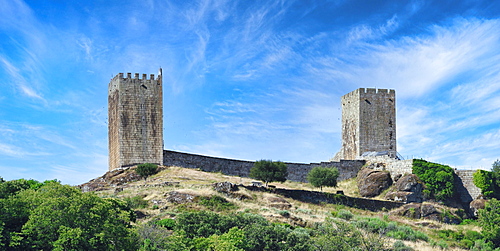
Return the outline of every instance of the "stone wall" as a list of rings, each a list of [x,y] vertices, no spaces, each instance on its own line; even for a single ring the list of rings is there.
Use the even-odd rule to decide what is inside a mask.
[[[481,189],[480,189],[476,186],[473,183],[473,173],[477,170],[455,170],[455,183],[456,191],[458,194],[461,201],[466,203],[470,202],[478,197],[481,193]]]
[[[392,177],[393,177],[399,174],[403,175],[407,173],[407,174],[411,174],[412,172],[413,163],[413,159],[403,160],[399,160],[386,155],[382,156],[376,156],[364,157],[365,161],[366,159],[367,164],[376,163],[384,163],[385,165],[386,166],[379,168],[382,170],[386,170],[390,172]]]
[[[198,169],[209,172],[220,172],[227,175],[231,175],[243,177],[248,177],[249,173],[255,162],[251,161],[247,161],[221,158],[185,153],[167,150],[164,150],[163,159],[163,164],[166,166],[176,166],[188,168]],[[292,163],[286,162],[288,170],[288,180],[302,182],[307,182],[306,177],[308,172],[315,166],[336,167],[338,168],[340,175],[338,179],[340,181],[355,177],[357,173],[366,162],[363,160],[342,160],[337,162],[331,162],[311,163],[307,164],[301,163]]]
[[[144,163],[150,163],[161,164],[163,159],[163,118],[162,95],[162,78],[161,73],[156,80],[153,73],[148,79],[146,73],[140,78],[137,72],[133,78],[129,72],[125,78],[123,73],[120,73],[110,81],[108,89],[108,106],[109,120],[108,124],[109,134],[109,170]]]

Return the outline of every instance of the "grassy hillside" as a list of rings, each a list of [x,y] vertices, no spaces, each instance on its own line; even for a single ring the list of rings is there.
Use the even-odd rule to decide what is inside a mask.
[[[397,241],[417,250],[440,250],[444,247],[448,250],[460,250],[471,243],[460,243],[460,237],[450,236],[456,233],[460,236],[469,231],[479,231],[479,227],[472,225],[450,225],[428,220],[417,220],[396,216],[387,211],[373,212],[348,207],[341,205],[324,203],[314,204],[283,197],[269,191],[255,191],[241,187],[230,193],[222,193],[215,191],[213,184],[220,182],[230,182],[234,184],[250,185],[253,179],[224,175],[220,173],[208,173],[197,170],[174,167],[167,167],[145,180],[138,180],[132,169],[115,176],[109,174],[104,183],[102,179],[97,179],[92,182],[101,182],[101,186],[96,193],[102,197],[120,198],[128,202],[130,206],[134,207],[139,217],[136,225],[146,225],[164,219],[174,219],[179,215],[186,212],[213,211],[223,215],[229,215],[240,212],[262,215],[269,221],[296,227],[312,228],[329,219],[339,219],[357,228],[364,233],[370,233],[369,227],[367,231],[366,225],[377,224],[387,227],[389,223],[412,230],[422,232],[429,239],[409,241],[396,234],[389,236],[382,231],[390,231],[384,228],[374,230],[376,235],[383,239],[387,247],[392,247],[393,243]],[[335,193],[339,190],[343,191],[345,195],[355,197],[359,196],[355,180],[347,180],[339,183],[337,188],[323,188],[324,192]],[[297,190],[319,190],[306,183],[287,181],[283,183],[271,183],[278,188]],[[341,215],[352,213],[353,217],[346,219]],[[136,180],[128,182],[122,182],[127,179]]]

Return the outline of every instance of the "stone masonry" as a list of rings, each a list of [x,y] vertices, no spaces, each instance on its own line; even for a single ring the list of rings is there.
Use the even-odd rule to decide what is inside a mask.
[[[386,89],[360,88],[341,97],[342,113],[342,144],[341,149],[336,155],[333,160],[348,159],[352,160],[366,152],[386,152],[391,157],[395,158],[397,153],[396,144],[396,126],[395,91]]]
[[[145,163],[151,163],[168,166],[177,166],[187,168],[196,168],[210,172],[221,172],[228,175],[247,177],[255,162],[221,158],[163,150],[162,70],[156,78],[153,73],[148,79],[145,73],[140,79],[137,72],[133,78],[129,72],[125,78],[123,73],[119,73],[110,81],[108,90],[109,136],[109,170]],[[342,148],[335,156],[334,161],[317,163],[286,163],[288,168],[288,180],[306,182],[307,173],[315,166],[334,167],[338,168],[340,175],[338,181],[354,178],[363,165],[373,163],[385,163],[380,167],[390,172],[392,176],[400,174],[411,173],[413,160],[400,160],[396,158],[396,126],[395,91],[386,89],[360,88],[345,95],[341,98],[342,110]],[[472,182],[472,171],[456,171],[456,186],[463,202],[470,201],[479,195],[480,191]],[[387,152],[381,156],[360,156],[366,152]]]
[[[164,150],[164,166],[175,166],[194,169],[198,168],[203,171],[212,172],[220,172],[227,175],[231,175],[243,177],[248,177],[250,170],[254,165],[254,161],[248,161],[222,158],[191,154],[167,150]],[[360,169],[365,164],[365,160],[342,160],[338,162],[304,163],[292,163],[286,162],[288,173],[287,179],[293,181],[306,182],[307,173],[315,166],[332,167],[337,167],[340,174],[338,178],[339,181],[349,179],[355,177]]]
[[[163,134],[162,89],[162,78],[161,69],[157,79],[151,74],[149,80],[144,73],[140,79],[137,72],[133,79],[130,72],[125,78],[123,72],[117,75],[110,81],[108,89],[108,110],[109,122],[108,126],[109,134],[109,170],[145,163],[163,164]]]

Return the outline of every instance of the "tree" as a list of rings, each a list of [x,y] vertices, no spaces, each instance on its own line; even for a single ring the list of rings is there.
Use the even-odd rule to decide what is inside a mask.
[[[149,163],[145,163],[143,164],[139,164],[136,168],[135,170],[138,175],[142,177],[146,182],[147,177],[148,177],[157,173],[158,167],[157,165]]]
[[[254,166],[250,170],[249,177],[264,181],[267,187],[268,182],[273,182],[275,181],[282,182],[286,181],[286,178],[288,174],[286,164],[280,161],[274,162],[271,160],[262,160],[255,162]]]
[[[315,166],[317,167],[312,168],[307,175],[307,179],[309,183],[315,187],[320,187],[321,192],[323,186],[332,187],[336,187],[337,185],[337,179],[339,175],[339,172],[337,168],[333,167],[331,168],[319,166]]]
[[[495,199],[491,199],[491,200],[487,202],[484,209],[480,209],[478,212],[480,226],[482,227],[482,233],[484,237],[488,240],[493,242],[497,247],[500,246],[500,201]]]
[[[497,159],[497,160],[493,162],[492,167],[492,171],[495,185],[499,188],[500,188],[500,160]]]
[[[50,182],[37,189],[27,189],[20,191],[16,194],[0,201],[1,209],[0,222],[4,223],[4,232],[1,236],[10,236],[1,240],[0,246],[8,247],[8,250],[137,250],[137,235],[130,224],[135,218],[134,212],[126,207],[125,203],[116,199],[103,199],[92,193],[83,193],[78,189],[54,182]]]

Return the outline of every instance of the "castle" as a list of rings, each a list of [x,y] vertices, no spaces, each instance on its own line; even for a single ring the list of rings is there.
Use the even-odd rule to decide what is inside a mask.
[[[128,167],[142,163],[151,163],[168,166],[176,166],[188,168],[197,168],[204,171],[216,172],[243,177],[247,177],[255,162],[204,156],[167,150],[163,150],[162,73],[161,68],[156,80],[153,73],[148,80],[145,73],[140,79],[137,72],[132,79],[131,73],[127,73],[126,78],[121,72],[110,81],[108,90],[109,136],[109,170]],[[412,160],[401,160],[397,157],[396,138],[396,103],[394,90],[367,88],[359,88],[341,97],[342,111],[342,147],[333,160],[319,163],[286,163],[288,168],[288,180],[306,182],[307,173],[315,166],[336,167],[340,174],[338,180],[345,180],[355,177],[360,169],[367,163],[384,163],[383,168],[393,175],[412,173]],[[472,182],[472,170],[460,171],[456,170],[458,186],[462,202],[469,202],[481,192]]]
[[[108,106],[109,120],[108,124],[109,136],[109,170],[145,163],[163,164],[163,130],[162,77],[161,70],[156,80],[151,73],[149,80],[144,73],[140,79],[137,72],[133,79],[130,72],[125,78],[123,72],[116,76],[110,81],[108,89]]]

